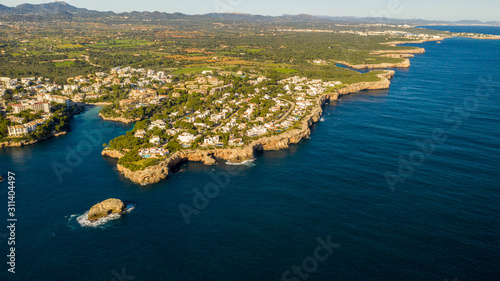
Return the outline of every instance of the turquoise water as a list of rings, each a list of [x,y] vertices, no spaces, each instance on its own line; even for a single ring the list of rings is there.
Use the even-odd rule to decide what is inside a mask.
[[[0,172],[4,177],[8,170],[16,173],[17,210],[16,239],[16,275],[7,272],[7,239],[0,235],[2,265],[1,280],[292,280],[401,280],[498,280],[500,276],[500,221],[500,174],[497,167],[500,162],[500,41],[484,41],[456,38],[437,43],[420,44],[428,51],[413,58],[410,70],[397,70],[390,90],[364,92],[344,97],[325,106],[324,121],[314,125],[311,138],[286,150],[259,154],[255,161],[241,166],[221,164],[213,168],[195,162],[182,165],[178,172],[164,182],[150,186],[134,185],[115,171],[116,161],[101,156],[102,143],[129,130],[131,126],[100,121],[97,107],[73,118],[71,134],[28,147],[0,150]],[[129,213],[96,228],[82,226],[77,219],[96,203],[109,198],[120,198],[134,207]],[[6,211],[8,185],[0,182],[0,206]],[[329,239],[335,247],[314,254],[316,249]],[[178,207],[195,212],[185,220]],[[299,273],[293,273],[295,265],[303,267],[303,262],[310,274],[302,267]],[[210,198],[198,195],[206,188]],[[500,29],[491,27],[489,31],[500,35]],[[396,184],[388,184],[385,174]]]

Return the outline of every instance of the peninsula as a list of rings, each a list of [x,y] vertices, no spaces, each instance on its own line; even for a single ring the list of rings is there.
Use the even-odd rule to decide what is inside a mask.
[[[0,147],[29,145],[53,136],[65,135],[69,129],[69,117],[83,110],[81,105],[90,104],[102,106],[99,114],[104,120],[134,124],[133,130],[104,144],[102,155],[118,159],[117,169],[134,182],[142,184],[156,183],[166,178],[174,166],[184,161],[200,161],[211,166],[220,161],[240,162],[252,159],[256,151],[286,148],[311,135],[310,127],[321,118],[323,104],[342,95],[370,89],[387,89],[395,71],[374,69],[409,68],[411,57],[426,51],[422,48],[399,45],[406,43],[438,42],[456,36],[486,39],[497,39],[493,36],[465,33],[453,33],[420,28],[405,23],[339,22],[329,19],[306,16],[265,17],[228,14],[191,16],[179,14],[151,13],[105,13],[76,8],[64,3],[57,2],[42,6],[46,14],[40,15],[35,5],[33,10],[6,7],[0,11]],[[42,23],[32,20],[41,15],[51,20]],[[373,71],[361,73],[350,69],[368,69]]]

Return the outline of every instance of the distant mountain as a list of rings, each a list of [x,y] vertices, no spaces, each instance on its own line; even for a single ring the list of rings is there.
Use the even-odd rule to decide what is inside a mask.
[[[8,7],[1,4],[0,5],[0,14],[10,14],[11,12],[11,8]]]
[[[52,2],[54,3],[40,4],[23,4],[19,5],[13,9],[16,14],[58,14],[62,12],[74,13],[78,13],[81,9],[74,7],[70,5],[65,2]]]
[[[291,22],[307,23],[328,22],[355,23],[375,23],[398,24],[420,25],[439,24],[478,25],[482,24],[495,25],[500,25],[500,22],[491,21],[486,23],[479,21],[470,20],[453,22],[443,21],[433,21],[417,19],[394,19],[367,17],[363,18],[357,17],[345,17],[315,16],[302,14],[298,15],[285,15],[276,17],[270,16],[254,15],[238,13],[212,13],[201,15],[188,15],[180,13],[150,12],[140,12],[136,11],[124,13],[103,12],[74,7],[65,2],[59,1],[42,4],[22,4],[15,7],[9,7],[0,4],[0,16],[7,15],[18,19],[38,17],[62,18],[67,19],[74,17],[92,18],[99,17],[107,17],[114,16],[146,20],[159,20],[186,19],[214,21],[212,20],[230,21],[253,22],[282,23]]]
[[[59,1],[55,2],[42,4],[22,4],[15,7],[10,8],[2,5],[0,5],[0,15],[10,14],[13,15],[38,15],[42,16],[46,15],[69,16],[75,15],[84,16],[101,16],[110,15],[110,12],[102,12],[79,8],[72,6],[65,2]]]
[[[142,19],[149,20],[153,20],[172,19],[185,19],[191,17],[189,16],[181,13],[177,13],[169,14],[169,13],[154,11],[156,12],[142,12],[134,11],[132,12],[128,12],[117,14],[112,13],[114,14],[112,15],[117,15],[123,17]]]

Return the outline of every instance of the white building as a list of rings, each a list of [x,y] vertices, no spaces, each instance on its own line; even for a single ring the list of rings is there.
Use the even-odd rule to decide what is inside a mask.
[[[137,130],[134,135],[135,137],[140,138],[141,138],[141,139],[145,137],[146,131],[144,130]]]
[[[263,126],[257,126],[247,131],[247,135],[250,137],[258,136],[266,134],[268,130]]]
[[[34,111],[34,112],[43,111],[46,113],[50,113],[50,106],[48,102],[28,102],[24,101],[26,102],[22,102],[19,104],[10,104],[8,105],[12,106],[13,112],[15,114],[17,114],[28,109]]]
[[[156,155],[165,156],[169,154],[169,150],[162,148],[152,147],[154,148],[148,148],[140,149],[138,153],[141,157],[147,158],[151,157],[155,157]]]
[[[192,143],[196,138],[193,134],[186,132],[185,132],[178,136],[178,139],[181,143],[186,144]]]
[[[215,145],[220,144],[220,136],[216,135],[218,136],[209,136],[205,137],[204,141],[204,145]]]
[[[161,138],[158,136],[154,136],[150,139],[150,143],[155,144],[160,144],[161,142]]]
[[[32,132],[36,131],[37,127],[47,121],[47,119],[38,119],[33,121],[32,121],[22,125],[9,126],[8,128],[9,136],[14,137],[24,136]]]
[[[158,119],[160,120],[156,120],[152,122],[148,129],[149,130],[151,130],[155,128],[155,127],[159,128],[163,130],[166,129],[167,124],[164,120]]]

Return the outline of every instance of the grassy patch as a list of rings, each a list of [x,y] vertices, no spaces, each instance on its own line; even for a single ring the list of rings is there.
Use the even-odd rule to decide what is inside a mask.
[[[160,159],[156,158],[152,158],[148,159],[144,159],[134,162],[123,163],[122,165],[132,171],[137,171],[146,169],[148,167],[156,165],[158,162],[159,164]]]

